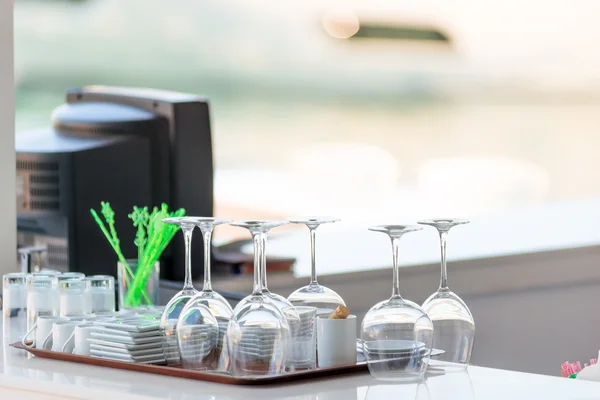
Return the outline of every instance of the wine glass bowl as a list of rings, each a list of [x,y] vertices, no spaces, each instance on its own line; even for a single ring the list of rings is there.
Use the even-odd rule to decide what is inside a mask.
[[[474,342],[475,330],[475,325],[473,317],[469,309],[463,300],[449,289],[447,281],[446,242],[449,230],[454,226],[468,223],[468,220],[448,218],[444,219],[434,219],[419,221],[419,224],[432,226],[437,229],[440,237],[441,261],[441,276],[439,289],[424,302],[422,307],[432,320],[434,327],[434,335],[433,346],[446,352],[438,357],[431,364],[442,368],[446,371],[465,369],[469,364]]]
[[[244,303],[234,309],[234,315],[230,320],[227,333],[228,339],[230,362],[232,371],[236,376],[281,374],[285,371],[288,347],[291,339],[289,327],[286,318],[279,308],[273,303],[271,299],[261,294],[255,294],[246,298]]]
[[[181,358],[182,365],[185,369],[202,370],[212,370],[217,369],[220,354],[219,341],[219,325],[217,320],[209,308],[202,304],[196,302],[192,305],[189,301],[177,322],[177,341]]]
[[[432,321],[434,326],[434,347],[445,351],[445,353],[438,356],[432,364],[441,365],[447,372],[451,369],[463,369],[468,366],[474,341],[475,329],[473,318],[467,306],[457,295],[450,291],[444,292],[437,292],[430,296],[423,304],[423,308]]]
[[[335,310],[340,305],[345,306],[345,303],[341,296],[331,289],[325,286],[311,282],[310,284],[300,288],[293,292],[287,299],[295,306],[309,306],[317,308],[317,314],[321,315],[325,314],[329,314]]]
[[[403,381],[413,381],[422,379],[428,366],[433,340],[433,324],[425,312],[416,304],[401,297],[399,289],[399,277],[398,252],[400,239],[403,234],[419,230],[422,227],[409,225],[383,225],[370,228],[369,230],[386,233],[392,241],[393,259],[393,281],[391,298],[381,302],[372,307],[364,317],[361,327],[361,337],[363,349],[371,375],[380,380]]]
[[[361,338],[363,342],[363,349],[371,374],[378,379],[396,381],[410,381],[422,378],[428,365],[434,328],[430,319],[419,307],[415,307],[407,302],[387,300],[379,303],[369,310],[363,321]]]
[[[307,226],[310,232],[311,250],[311,280],[309,284],[298,289],[288,296],[288,300],[295,306],[308,306],[317,308],[317,315],[329,314],[341,305],[345,306],[345,303],[341,296],[331,289],[318,283],[316,269],[316,257],[315,240],[316,230],[321,224],[338,222],[341,219],[334,217],[303,217],[299,218],[292,218],[288,220],[295,224],[303,224]]]

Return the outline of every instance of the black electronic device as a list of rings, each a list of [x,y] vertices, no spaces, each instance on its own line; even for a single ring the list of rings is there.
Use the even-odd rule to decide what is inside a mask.
[[[116,214],[116,224],[124,255],[135,259],[134,228],[127,216],[134,206],[158,206],[165,201],[172,209],[184,207],[188,215],[213,216],[213,165],[209,107],[208,102],[199,96],[159,90],[90,86],[67,91],[67,102],[53,111],[51,128],[17,133],[16,140],[18,246],[47,246],[48,266],[53,269],[83,272],[87,274],[116,274],[116,256],[90,215],[90,207],[99,210],[101,201],[109,201]],[[184,258],[182,236],[178,234],[161,261],[161,277],[173,280],[184,280]],[[203,269],[201,241],[193,245],[193,277],[199,277]]]

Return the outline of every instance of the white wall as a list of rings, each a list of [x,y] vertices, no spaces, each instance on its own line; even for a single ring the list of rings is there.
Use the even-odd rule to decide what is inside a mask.
[[[14,73],[13,50],[13,0],[0,0],[0,260],[0,275],[7,272],[16,271],[16,214],[15,191],[15,177],[14,112]]]

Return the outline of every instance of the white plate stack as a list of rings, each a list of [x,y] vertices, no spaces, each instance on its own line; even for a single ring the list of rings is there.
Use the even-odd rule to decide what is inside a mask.
[[[159,321],[151,316],[146,317],[142,317],[118,319],[110,322],[98,322],[99,330],[95,332],[90,333],[90,355],[94,357],[129,362],[156,364],[160,364],[165,363],[165,356],[163,348],[163,344],[164,338],[159,327]]]

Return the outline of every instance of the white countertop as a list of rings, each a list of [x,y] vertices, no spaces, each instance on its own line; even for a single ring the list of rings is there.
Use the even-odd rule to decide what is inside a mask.
[[[129,399],[155,398],[207,400],[254,399],[335,400],[392,399],[513,399],[600,399],[600,383],[590,382],[471,366],[467,372],[456,373],[428,378],[425,383],[401,385],[375,381],[368,373],[328,379],[300,381],[292,384],[256,387],[234,386],[132,372],[38,358],[34,357],[28,358],[24,351],[6,347],[7,341],[14,339],[6,337],[2,348],[0,370],[0,399],[59,398],[104,399],[110,398]]]

